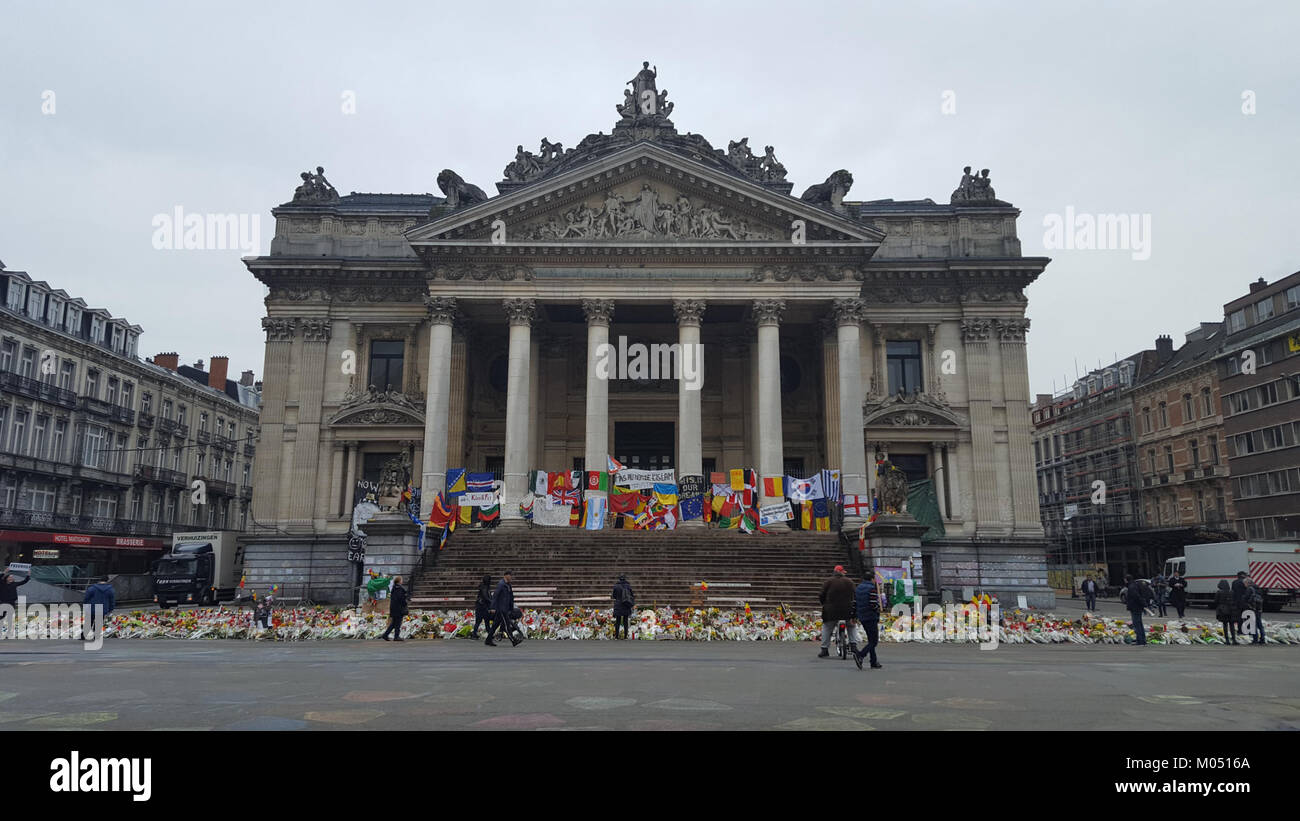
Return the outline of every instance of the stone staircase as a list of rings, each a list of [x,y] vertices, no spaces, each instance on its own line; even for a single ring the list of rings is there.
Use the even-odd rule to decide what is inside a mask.
[[[847,564],[847,554],[837,534],[792,532],[751,536],[739,532],[697,529],[658,532],[535,527],[528,529],[456,532],[432,564],[418,571],[411,602],[415,609],[473,609],[477,587],[484,574],[491,575],[494,586],[506,569],[514,571],[513,584],[517,606],[543,609],[570,605],[598,608],[611,607],[611,591],[619,573],[626,573],[639,605],[742,607],[747,601],[754,610],[768,610],[782,603],[801,611],[818,609],[818,593],[836,564]]]

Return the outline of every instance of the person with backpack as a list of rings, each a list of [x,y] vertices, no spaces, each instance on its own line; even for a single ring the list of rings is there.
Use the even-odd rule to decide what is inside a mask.
[[[854,652],[855,661],[860,669],[864,658],[869,656],[871,669],[880,669],[884,666],[878,662],[876,651],[879,639],[880,602],[873,581],[865,577],[855,590],[855,603],[857,618],[866,634],[866,645],[861,649]]]
[[[1215,599],[1216,618],[1221,622],[1224,636],[1225,645],[1237,645],[1237,631],[1239,612],[1235,607],[1233,593],[1226,579],[1221,579],[1218,583]]]
[[[614,639],[619,639],[619,627],[622,626],[624,639],[630,638],[630,616],[635,605],[635,596],[625,574],[620,574],[612,592],[612,598],[614,603],[613,614],[615,619],[614,632]]]
[[[1251,644],[1266,644],[1263,620],[1263,610],[1264,602],[1263,591],[1248,577],[1246,581],[1248,592],[1246,600],[1248,610],[1253,613],[1253,627]]]
[[[492,622],[490,616],[492,590],[491,583],[491,578],[489,574],[484,574],[477,591],[475,609],[475,623],[469,638],[478,640],[479,636],[478,632],[480,624],[485,622],[490,626]]]

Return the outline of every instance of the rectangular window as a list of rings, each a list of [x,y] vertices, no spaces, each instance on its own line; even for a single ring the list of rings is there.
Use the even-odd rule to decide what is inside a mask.
[[[1238,332],[1242,330],[1246,327],[1246,313],[1244,308],[1233,312],[1228,317],[1228,333],[1230,334]]]
[[[1285,300],[1286,306],[1285,310],[1290,311],[1300,306],[1300,285],[1295,285],[1285,291]]]
[[[1274,316],[1274,306],[1272,296],[1255,303],[1256,322],[1261,322]]]
[[[61,365],[59,381],[59,387],[65,390],[71,391],[75,390],[76,364],[65,360]]]
[[[141,397],[141,412],[147,414],[152,412],[152,395],[148,392],[144,392]]]
[[[199,426],[198,430],[206,432],[208,428],[208,413],[204,411],[200,413]]]
[[[85,395],[93,399],[98,399],[99,391],[99,373],[97,370],[89,369],[86,376]]]
[[[1200,459],[1199,444],[1196,439],[1189,440],[1190,467],[1195,469],[1200,467]]]
[[[162,405],[162,414],[164,419],[172,420],[173,403],[171,399],[164,399]]]
[[[3,340],[0,344],[0,371],[7,372],[12,372],[13,365],[17,350],[17,343],[11,340]]]
[[[1211,390],[1208,388],[1201,389],[1202,411],[1202,417],[1208,417],[1214,415]]]
[[[1195,419],[1194,412],[1195,410],[1192,395],[1190,394],[1183,394],[1183,424],[1191,421]]]
[[[401,340],[376,340],[371,342],[371,351],[368,375],[368,383],[380,391],[388,390],[403,391],[403,371],[405,342]]]
[[[22,497],[19,502],[19,508],[30,511],[50,513],[54,511],[57,488],[55,484],[29,480],[24,485]]]
[[[1151,422],[1151,413],[1149,407],[1144,407],[1142,410],[1143,427],[1144,433],[1149,433],[1152,431]]]
[[[106,451],[111,443],[111,433],[105,428],[98,425],[90,425],[86,430],[82,454],[82,465],[94,468],[103,468],[107,455]]]
[[[1160,402],[1158,406],[1159,421],[1159,425],[1161,429],[1167,428],[1169,425],[1167,408],[1167,404],[1164,402]]]
[[[62,461],[64,450],[64,441],[66,437],[67,425],[67,421],[63,420],[56,420],[54,426],[49,456],[50,461]]]
[[[106,400],[109,404],[117,404],[119,389],[119,380],[115,377],[109,377],[107,381]]]
[[[121,406],[129,409],[133,407],[134,403],[134,385],[123,381],[121,391]]]
[[[30,347],[24,346],[23,348],[18,371],[19,375],[28,378],[32,378],[34,371],[35,349]]]
[[[176,521],[176,496],[172,493],[167,493],[166,497],[164,522],[173,523]]]
[[[1174,459],[1172,446],[1165,445],[1164,450],[1167,466],[1167,472],[1171,475],[1174,471]]]
[[[900,340],[886,342],[887,366],[890,395],[901,393],[911,394],[922,391],[922,378],[920,340]]]
[[[40,459],[44,459],[46,447],[50,417],[41,415],[36,417],[33,427],[30,454],[33,458]]]
[[[1209,464],[1217,465],[1219,461],[1219,452],[1217,435],[1207,435],[1207,441],[1209,448]]]
[[[10,452],[16,455],[26,455],[26,442],[28,411],[24,409],[15,408],[13,425],[10,440]]]

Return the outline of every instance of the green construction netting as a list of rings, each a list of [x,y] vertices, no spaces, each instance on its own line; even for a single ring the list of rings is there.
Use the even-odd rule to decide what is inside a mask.
[[[922,537],[921,542],[928,542],[945,536],[945,531],[939,509],[933,481],[928,479],[908,483],[907,512],[913,516],[918,522],[925,525],[929,528]]]

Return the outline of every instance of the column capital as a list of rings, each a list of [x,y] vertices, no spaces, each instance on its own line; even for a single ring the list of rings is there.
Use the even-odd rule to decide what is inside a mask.
[[[306,342],[328,342],[331,336],[331,323],[328,319],[312,318],[300,320],[303,339]]]
[[[707,304],[705,299],[680,299],[673,302],[674,315],[679,326],[698,326],[701,322]]]
[[[755,299],[751,307],[751,317],[758,326],[771,325],[779,325],[786,307],[786,302],[782,299]]]
[[[297,324],[297,319],[289,317],[263,317],[261,326],[266,333],[266,342],[292,342]]]
[[[969,317],[961,319],[961,331],[963,342],[984,342],[988,341],[992,328],[993,319]]]
[[[1024,342],[1030,323],[1029,318],[1013,318],[1009,319],[993,319],[1000,342]]]
[[[845,298],[832,301],[831,306],[831,314],[835,321],[837,326],[844,326],[848,325],[857,326],[863,321],[866,305],[864,300],[859,298]]]
[[[454,325],[458,315],[456,298],[450,297],[436,297],[425,294],[424,303],[428,312],[428,319],[432,324]]]
[[[529,298],[505,298],[503,302],[503,306],[509,320],[509,324],[513,326],[530,326],[536,317],[536,300]]]
[[[878,323],[871,323],[870,325],[873,341],[878,345],[884,343],[886,331],[885,325]]]
[[[582,309],[588,325],[608,326],[611,322],[614,310],[614,301],[610,299],[589,299],[585,298],[581,300]]]

